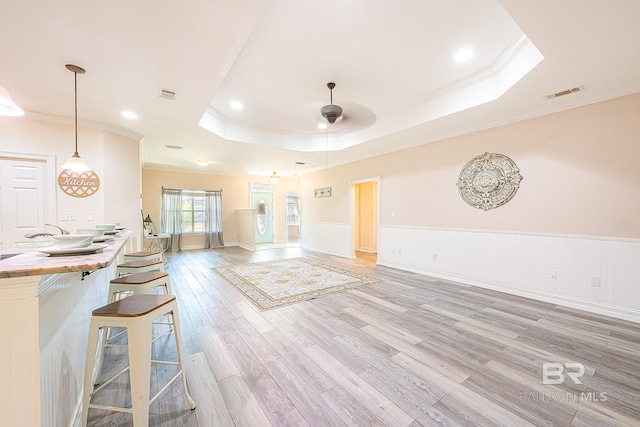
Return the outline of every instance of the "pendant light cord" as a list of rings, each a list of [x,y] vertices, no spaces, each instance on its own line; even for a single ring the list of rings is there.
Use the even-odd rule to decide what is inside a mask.
[[[78,156],[78,124],[77,103],[77,72],[74,71],[74,101],[75,107],[74,111],[75,121],[75,156]]]

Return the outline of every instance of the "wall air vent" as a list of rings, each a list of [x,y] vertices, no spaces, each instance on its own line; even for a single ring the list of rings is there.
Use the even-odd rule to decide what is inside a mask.
[[[544,96],[545,100],[549,100],[577,92],[584,91],[585,89],[582,85],[569,89],[565,90],[549,95]]]
[[[177,92],[168,89],[160,88],[159,87],[158,97],[170,100],[175,100],[177,96]]]

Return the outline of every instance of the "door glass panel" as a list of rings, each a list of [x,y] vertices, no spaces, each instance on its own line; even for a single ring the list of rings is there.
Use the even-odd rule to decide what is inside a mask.
[[[264,235],[268,229],[268,225],[269,218],[267,205],[265,200],[260,200],[257,205],[257,213],[256,218],[257,224],[257,228],[260,235]]]

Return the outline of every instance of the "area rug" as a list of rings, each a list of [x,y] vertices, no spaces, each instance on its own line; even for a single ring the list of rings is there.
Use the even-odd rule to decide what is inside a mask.
[[[289,259],[213,268],[213,270],[239,291],[257,308],[262,311],[328,295],[334,293],[356,288],[368,284],[380,282],[377,278],[353,272],[304,258]]]

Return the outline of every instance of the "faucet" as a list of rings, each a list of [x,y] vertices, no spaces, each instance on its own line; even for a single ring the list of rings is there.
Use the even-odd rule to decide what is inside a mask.
[[[44,225],[57,228],[60,230],[61,234],[70,234],[70,232],[69,231],[62,228],[56,225],[48,224],[45,223]]]
[[[54,236],[54,234],[53,233],[43,232],[38,232],[36,233],[28,233],[24,235],[25,238],[29,238],[30,239],[38,237]]]
[[[25,238],[29,238],[30,239],[38,237],[54,236],[55,234],[47,232],[37,232],[33,233],[28,233],[24,235]],[[49,224],[45,224],[43,225],[54,227],[59,229],[62,235],[63,234],[70,234],[68,230],[63,229],[55,225]]]

